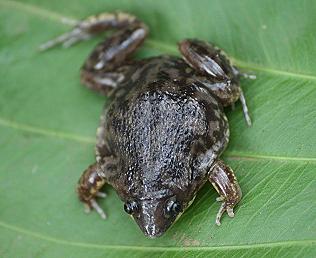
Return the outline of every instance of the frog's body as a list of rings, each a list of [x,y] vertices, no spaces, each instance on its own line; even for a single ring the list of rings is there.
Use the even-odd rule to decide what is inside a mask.
[[[228,123],[221,106],[213,95],[207,93],[208,89],[197,85],[190,79],[177,80],[179,74],[184,74],[192,70],[184,61],[178,58],[165,57],[147,60],[146,64],[137,70],[134,80],[128,80],[108,107],[104,135],[111,154],[118,158],[118,166],[115,173],[107,178],[108,182],[120,191],[118,192],[123,200],[154,200],[158,203],[174,195],[175,190],[182,203],[188,203],[207,180],[208,171],[213,162],[225,147],[228,140]],[[168,226],[165,220],[162,225]]]
[[[125,28],[98,46],[83,67],[81,75],[82,80],[88,87],[110,96],[110,104],[105,107],[97,133],[96,162],[85,171],[79,182],[78,191],[81,201],[97,210],[104,219],[106,215],[94,200],[105,195],[99,191],[105,183],[113,186],[125,204],[125,210],[132,215],[144,233],[151,237],[159,236],[167,230],[194,198],[198,190],[209,180],[220,194],[219,201],[224,201],[216,219],[217,225],[224,211],[233,217],[233,208],[241,198],[241,191],[232,170],[217,158],[226,148],[229,138],[229,129],[228,122],[223,110],[223,106],[232,105],[242,94],[239,84],[239,73],[219,50],[204,42],[195,40],[185,40],[178,45],[185,59],[169,56],[161,56],[135,61],[128,60],[128,56],[142,43],[147,33],[147,27],[134,17],[126,14],[119,13],[114,15],[109,14],[85,21],[77,26],[83,31],[77,37],[71,36],[73,41],[80,40],[90,33],[112,27]]]
[[[133,75],[133,80],[128,80],[118,88],[114,98],[105,111],[106,120],[104,136],[111,154],[119,158],[118,176],[111,183],[116,184],[117,178],[122,178],[123,182],[121,188],[138,197],[143,194],[155,193],[165,187],[167,191],[171,186],[176,186],[186,192],[191,191],[195,192],[206,180],[207,173],[213,162],[223,150],[228,142],[229,132],[227,119],[223,111],[222,106],[214,96],[208,92],[207,88],[195,81],[193,76],[177,80],[180,76],[193,71],[183,60],[175,57],[159,57],[147,60]],[[207,160],[207,164],[203,169],[199,169],[202,157],[208,150],[212,150],[212,156]]]

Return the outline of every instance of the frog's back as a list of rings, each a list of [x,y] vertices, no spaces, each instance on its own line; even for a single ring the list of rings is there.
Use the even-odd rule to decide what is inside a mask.
[[[170,79],[170,69],[166,69],[166,65],[159,62],[156,66],[149,62],[150,72],[140,73],[134,76],[142,78],[147,76],[146,80],[134,80],[132,84],[126,86],[131,90],[125,91],[112,102],[108,110],[107,119],[107,140],[112,151],[119,159],[117,173],[112,183],[120,186],[134,196],[146,198],[152,195],[165,194],[167,190],[176,188],[185,191],[197,191],[205,183],[208,170],[207,166],[203,166],[203,162],[209,163],[219,155],[225,147],[228,140],[228,128],[227,121],[221,106],[213,96],[204,88],[188,81]],[[184,72],[175,69],[171,75]],[[173,60],[166,60],[170,65],[174,64]],[[148,68],[144,66],[143,72]]]

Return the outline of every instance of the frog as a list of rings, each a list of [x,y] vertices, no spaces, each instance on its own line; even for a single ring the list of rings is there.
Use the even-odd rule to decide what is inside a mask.
[[[177,44],[181,56],[161,55],[139,59],[133,58],[133,54],[141,47],[149,33],[149,28],[144,22],[132,14],[124,12],[107,12],[91,16],[76,23],[72,30],[42,45],[40,50],[45,50],[58,44],[67,47],[109,30],[114,31],[96,46],[83,65],[80,71],[81,82],[88,88],[106,96],[108,100],[103,109],[96,135],[95,160],[82,174],[76,187],[79,199],[85,206],[86,211],[95,210],[104,220],[107,215],[96,200],[107,196],[101,189],[110,185],[114,188],[122,202],[125,212],[133,218],[146,237],[153,238],[163,235],[190,205],[203,185],[209,181],[220,196],[215,199],[221,203],[215,221],[217,225],[221,224],[221,218],[225,212],[230,217],[234,217],[234,208],[242,198],[242,192],[234,172],[220,157],[228,145],[230,133],[228,120],[224,111],[225,107],[232,106],[240,100],[246,122],[250,127],[251,121],[243,92],[240,85],[240,78],[247,75],[240,72],[231,62],[223,50],[208,42],[196,39],[184,39]]]

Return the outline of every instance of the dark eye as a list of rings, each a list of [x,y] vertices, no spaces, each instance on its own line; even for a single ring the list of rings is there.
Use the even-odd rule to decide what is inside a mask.
[[[182,211],[182,205],[176,200],[169,200],[167,203],[165,210],[166,216],[169,217],[175,215],[176,215],[180,212]]]
[[[134,201],[130,202],[126,202],[124,205],[124,209],[126,213],[131,214],[135,212],[136,210],[137,212],[138,207],[137,203]]]

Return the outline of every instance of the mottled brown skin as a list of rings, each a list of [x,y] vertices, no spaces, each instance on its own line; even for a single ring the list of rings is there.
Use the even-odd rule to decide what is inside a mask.
[[[106,215],[96,202],[96,197],[105,197],[100,191],[105,184],[112,185],[124,203],[124,208],[135,220],[146,236],[155,237],[162,235],[191,202],[200,188],[209,180],[221,196],[216,199],[223,202],[215,221],[219,225],[222,214],[226,211],[233,218],[233,208],[240,201],[242,194],[236,178],[231,168],[219,159],[229,140],[229,125],[222,107],[232,105],[240,96],[242,91],[239,85],[239,73],[220,50],[203,41],[189,39],[179,42],[179,49],[183,57],[159,56],[136,61],[131,59],[131,55],[143,42],[148,33],[147,27],[135,17],[124,13],[104,14],[86,19],[77,25],[73,32],[64,35],[64,39],[47,42],[46,48],[59,42],[68,45],[87,38],[96,33],[109,29],[120,29],[98,45],[84,64],[81,71],[81,80],[87,87],[110,97],[110,104],[104,108],[97,133],[96,156],[96,163],[88,167],[81,177],[77,188],[79,199],[89,207],[97,210],[103,219]]]

